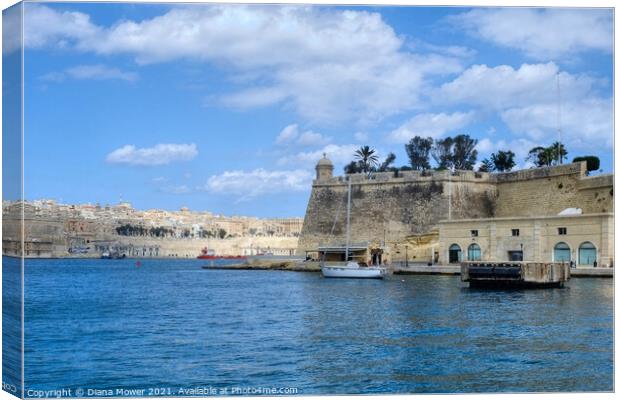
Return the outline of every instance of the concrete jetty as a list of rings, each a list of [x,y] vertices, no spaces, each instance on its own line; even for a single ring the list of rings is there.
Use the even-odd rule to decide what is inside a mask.
[[[209,264],[202,266],[203,269],[218,270],[275,270],[301,272],[320,272],[320,266],[318,262],[306,262],[295,260],[288,260],[254,260],[251,262],[247,261],[246,263],[222,265]]]
[[[469,283],[470,287],[479,287],[483,286],[492,287],[562,287],[566,281],[570,280],[571,271],[568,263],[547,263],[525,262],[461,262],[461,281]]]

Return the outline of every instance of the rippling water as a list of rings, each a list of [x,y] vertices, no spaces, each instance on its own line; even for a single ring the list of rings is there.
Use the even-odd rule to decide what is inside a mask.
[[[310,272],[202,270],[200,260],[142,260],[139,268],[133,260],[31,260],[26,262],[26,318],[25,359],[26,389],[96,388],[103,389],[160,387],[175,390],[191,387],[296,387],[299,394],[410,393],[584,391],[613,391],[613,281],[609,279],[572,279],[565,289],[518,291],[476,291],[462,286],[457,276],[393,276],[386,280],[330,280]]]

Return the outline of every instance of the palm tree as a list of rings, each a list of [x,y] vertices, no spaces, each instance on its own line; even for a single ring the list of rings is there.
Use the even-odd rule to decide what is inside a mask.
[[[358,161],[364,173],[370,172],[374,168],[376,168],[379,163],[378,157],[375,153],[375,150],[370,148],[369,146],[363,146],[355,151],[355,157]]]

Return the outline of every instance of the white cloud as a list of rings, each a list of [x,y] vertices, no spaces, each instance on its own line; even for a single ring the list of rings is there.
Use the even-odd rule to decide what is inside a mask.
[[[476,55],[477,51],[474,49],[462,46],[452,45],[438,45],[427,42],[418,38],[413,38],[408,42],[408,47],[415,49],[419,49],[427,51],[434,53],[466,59],[472,59]]]
[[[90,79],[101,80],[116,79],[128,81],[135,81],[137,78],[137,74],[130,72],[126,72],[122,71],[117,68],[109,67],[99,64],[95,65],[82,65],[70,68],[66,70],[66,73],[74,79]]]
[[[290,143],[296,139],[299,133],[298,124],[292,124],[285,127],[280,133],[276,139],[276,144],[281,145]]]
[[[329,142],[329,138],[327,138],[320,134],[312,131],[306,131],[301,134],[298,139],[297,143],[302,146],[318,146],[323,145]]]
[[[322,134],[311,131],[307,131],[301,132],[297,124],[292,124],[285,127],[280,133],[276,139],[276,144],[282,146],[296,145],[308,147],[313,146],[321,146],[330,142],[330,138],[322,135]]]
[[[497,150],[501,145],[505,143],[503,140],[497,141],[498,142],[490,140],[492,139],[486,138],[482,138],[484,139],[479,140],[476,146],[476,148],[480,154],[489,154]]]
[[[515,154],[515,161],[524,160],[527,156],[530,149],[537,146],[545,146],[549,143],[538,142],[523,138],[519,138],[512,140],[495,140],[488,138],[483,138],[478,141],[476,148],[478,150],[479,156],[478,157],[479,161],[490,156],[490,154],[499,151],[513,151]]]
[[[18,4],[3,11],[2,17],[3,21],[2,34],[2,46],[3,54],[8,54],[21,48],[22,45],[21,40],[22,22],[21,5]]]
[[[474,112],[455,112],[451,114],[441,113],[436,114],[428,113],[419,114],[410,119],[398,128],[394,130],[388,135],[388,139],[397,143],[405,143],[415,136],[428,137],[437,138],[447,133],[463,128],[473,121]]]
[[[543,60],[550,60],[588,51],[598,51],[608,54],[612,52],[613,40],[613,11],[610,7],[606,9],[564,8],[488,8],[474,10],[448,18],[449,23],[461,26],[470,34],[503,47],[518,49],[532,58]]]
[[[311,184],[313,176],[310,171],[298,169],[294,170],[267,170],[261,168],[250,171],[235,170],[233,171],[226,171],[221,174],[210,176],[206,184],[202,189],[212,193],[239,196],[241,200],[247,200],[261,195],[286,192],[290,192],[307,191]]]
[[[552,142],[558,139],[558,105],[560,112],[560,124],[563,134],[563,141],[572,148],[583,147],[593,149],[602,145],[611,148],[613,132],[613,122],[612,99],[604,97],[600,93],[606,82],[583,74],[578,75],[560,71],[554,63],[545,64],[525,64],[516,69],[506,65],[501,65],[494,68],[483,65],[472,66],[451,82],[443,84],[434,97],[435,104],[459,104],[479,107],[483,110],[497,113],[513,133],[537,142]],[[560,84],[560,91],[558,96],[558,75]]]
[[[24,5],[24,43],[27,48],[39,48],[47,46],[52,46],[62,48],[74,46],[85,48],[85,43],[96,40],[103,33],[102,29],[92,23],[88,14],[78,12],[64,11],[60,12],[46,6],[32,3]]]
[[[562,132],[562,141],[571,144],[573,149],[578,149],[582,148],[595,149],[603,147],[613,148],[613,105],[611,99],[598,99],[594,98],[562,104],[560,128]],[[523,134],[540,141],[551,142],[559,140],[557,117],[557,106],[552,104],[535,104],[525,107],[508,109],[501,114],[503,120],[513,132]]]
[[[365,132],[356,132],[354,135],[355,140],[356,140],[359,142],[365,142],[369,140],[369,135]]]
[[[57,83],[62,82],[66,79],[66,77],[65,73],[56,71],[52,71],[38,77],[40,80],[46,82],[53,82]]]
[[[138,77],[137,73],[121,71],[120,69],[99,64],[93,65],[80,65],[69,68],[61,72],[53,71],[41,76],[40,80],[51,82],[61,82],[68,78],[79,80],[122,80],[130,82],[135,81]]]
[[[598,84],[603,83],[585,75],[574,75],[564,72],[560,72],[556,64],[552,63],[544,64],[523,64],[517,69],[507,65],[492,67],[485,65],[473,65],[455,79],[442,85],[436,95],[435,101],[440,104],[451,103],[464,103],[480,106],[487,109],[500,110],[509,107],[529,105],[533,102],[552,102],[557,103],[557,76],[559,72],[560,88],[563,99],[578,98],[591,94]]]
[[[288,98],[290,94],[282,88],[278,87],[263,87],[261,88],[252,88],[243,90],[235,93],[222,96],[222,103],[229,106],[243,109],[248,108],[268,106],[283,101]]]
[[[186,185],[166,185],[161,187],[158,189],[162,192],[170,194],[187,194],[191,192],[191,189]]]
[[[105,55],[128,54],[141,64],[187,59],[213,63],[228,70],[232,76],[246,75],[245,88],[220,96],[223,104],[244,108],[281,104],[294,109],[305,119],[326,124],[334,124],[353,120],[360,124],[369,123],[420,106],[428,79],[433,76],[460,72],[462,68],[459,56],[443,54],[414,54],[403,48],[403,41],[378,13],[363,11],[300,6],[210,5],[175,8],[165,14],[141,21],[123,20],[109,27],[96,26],[85,13],[73,12],[60,12],[46,6],[28,4],[27,46],[36,48],[45,46],[66,47]]]
[[[324,154],[335,164],[341,166],[348,163],[353,160],[355,151],[359,149],[359,145],[351,144],[338,145],[336,144],[329,144],[318,150],[312,151],[304,151],[282,157],[277,161],[278,165],[302,165],[308,168],[314,167],[318,161]]]
[[[195,144],[158,144],[153,147],[147,148],[137,148],[133,145],[126,145],[109,153],[106,158],[106,161],[111,163],[135,165],[142,166],[150,166],[165,165],[175,161],[187,161],[191,160],[197,156],[198,152],[197,148]]]

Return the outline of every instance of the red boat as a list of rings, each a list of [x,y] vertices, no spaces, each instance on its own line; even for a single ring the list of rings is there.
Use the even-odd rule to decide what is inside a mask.
[[[221,259],[245,259],[246,257],[247,256],[237,255],[216,255],[213,250],[210,250],[206,247],[201,250],[201,254],[196,258],[201,259],[208,259],[212,260]]]

